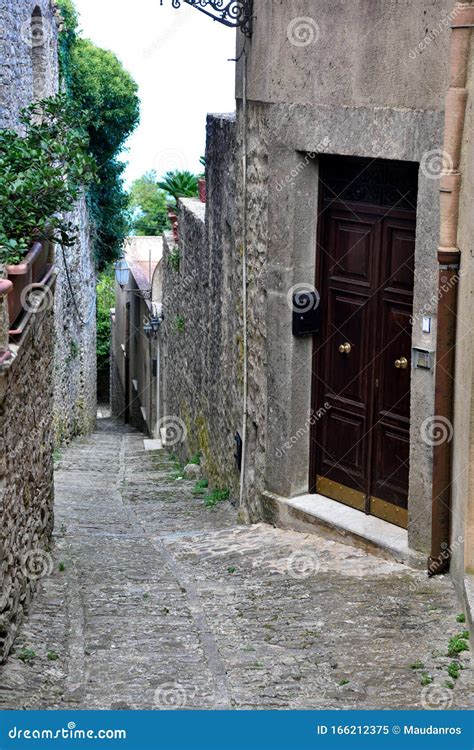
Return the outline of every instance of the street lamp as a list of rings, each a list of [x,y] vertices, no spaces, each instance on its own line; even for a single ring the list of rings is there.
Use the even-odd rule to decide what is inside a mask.
[[[115,267],[116,281],[123,290],[127,285],[129,280],[130,270],[129,264],[124,257],[116,262]]]
[[[161,313],[152,316],[145,324],[143,330],[146,335],[156,337],[159,331],[161,325],[164,319],[164,315]]]
[[[252,37],[253,7],[253,0],[172,0],[172,7],[176,9],[180,8],[182,2],[192,6],[214,20],[231,28],[239,28],[248,37]],[[160,0],[160,5],[163,6],[163,0]]]

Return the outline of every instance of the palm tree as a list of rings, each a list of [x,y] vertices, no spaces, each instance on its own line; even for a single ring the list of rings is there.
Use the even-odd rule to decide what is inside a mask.
[[[166,173],[162,181],[158,182],[158,187],[164,191],[173,198],[176,204],[179,197],[197,197],[199,193],[198,190],[198,179],[195,175],[188,171],[181,171],[177,170]]]

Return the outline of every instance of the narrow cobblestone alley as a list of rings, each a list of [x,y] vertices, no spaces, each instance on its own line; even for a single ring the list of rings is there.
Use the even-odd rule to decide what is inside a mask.
[[[145,453],[142,435],[106,418],[92,437],[75,441],[60,458],[56,481],[56,523],[53,575],[42,580],[30,617],[23,625],[12,655],[0,675],[0,707],[5,708],[74,708],[129,709],[174,708],[379,708],[466,707],[472,706],[472,675],[467,654],[460,654],[465,667],[453,689],[446,688],[449,639],[464,628],[455,620],[460,610],[448,577],[428,580],[425,574],[336,542],[263,526],[237,526],[235,510],[227,503],[210,510],[193,493],[193,482],[174,480],[172,460],[164,453]],[[26,648],[34,652],[26,663],[19,658]]]

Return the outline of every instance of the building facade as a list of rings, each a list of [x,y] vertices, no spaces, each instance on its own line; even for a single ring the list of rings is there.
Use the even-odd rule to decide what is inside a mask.
[[[116,286],[116,306],[111,312],[111,381],[110,388],[112,413],[151,437],[160,440],[159,414],[160,410],[160,343],[158,332],[161,321],[161,300],[162,296],[161,265],[163,250],[162,237],[131,237],[126,240],[124,248],[124,260],[118,264],[125,270],[117,273]]]
[[[225,220],[220,192],[228,187],[213,158],[224,159],[225,137],[221,149],[208,139],[208,202],[205,234],[191,239],[195,219],[186,201],[182,204],[180,225],[183,265],[177,280],[164,264],[165,363],[164,416],[184,421],[182,452],[199,449],[232,490],[245,516],[300,529],[325,528],[438,574],[450,567],[460,596],[468,603],[473,567],[473,503],[469,482],[470,471],[472,366],[471,321],[472,195],[472,46],[473,4],[452,2],[327,4],[302,0],[255,0],[252,37],[238,33],[235,150],[228,149],[235,186]],[[177,291],[188,284],[196,315],[190,306],[179,346],[171,343],[171,322],[186,303]],[[222,256],[233,275],[217,293],[212,282],[215,267],[223,278]],[[209,411],[229,414],[216,432]],[[234,306],[229,322],[221,329],[221,312]],[[192,265],[195,253],[202,257],[201,271]],[[187,257],[198,275],[187,277]],[[232,393],[232,410],[225,408]]]

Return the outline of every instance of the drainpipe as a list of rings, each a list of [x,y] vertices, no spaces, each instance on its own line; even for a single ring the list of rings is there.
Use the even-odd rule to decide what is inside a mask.
[[[445,126],[443,150],[444,167],[440,177],[440,241],[438,251],[438,269],[439,273],[435,391],[435,420],[444,425],[453,423],[454,409],[454,372],[456,333],[457,287],[461,259],[457,241],[461,178],[460,163],[467,98],[467,70],[469,58],[471,30],[474,24],[474,4],[457,2],[452,12],[450,66],[450,83],[445,102]],[[451,441],[447,440],[433,447],[432,526],[431,554],[428,561],[428,572],[430,576],[444,573],[449,569],[450,555],[451,505],[452,485],[451,481],[452,463]]]
[[[243,85],[242,108],[243,130],[242,157],[243,204],[242,221],[242,295],[243,317],[243,403],[242,426],[242,453],[239,500],[239,514],[242,522],[249,522],[248,510],[245,506],[245,484],[248,441],[247,443],[248,407],[248,333],[247,326],[248,322],[247,261],[247,197],[248,144],[247,101],[247,54],[244,46],[243,55]]]

